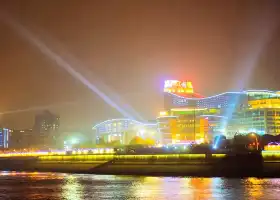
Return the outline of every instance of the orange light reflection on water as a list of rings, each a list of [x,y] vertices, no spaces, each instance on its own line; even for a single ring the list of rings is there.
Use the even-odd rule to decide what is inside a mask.
[[[249,186],[245,187],[246,188],[246,192],[247,192],[250,199],[259,199],[263,197],[264,197],[263,189],[263,185],[264,185],[266,181],[265,179],[252,178],[248,178],[245,180],[245,184]]]
[[[210,178],[190,178],[190,187],[191,185],[190,191],[192,191],[192,199],[206,200],[211,199],[212,195],[212,189],[211,191],[212,185],[212,179]]]
[[[159,200],[164,199],[188,199],[193,200],[191,199],[207,200],[212,198],[212,183],[211,178],[183,178],[161,177],[145,177],[142,181],[132,186],[131,191],[133,191],[135,196],[141,199],[155,199]]]

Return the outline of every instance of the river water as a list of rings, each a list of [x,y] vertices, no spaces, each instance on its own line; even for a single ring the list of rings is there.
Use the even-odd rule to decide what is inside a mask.
[[[272,200],[280,199],[280,179],[267,179],[247,178],[243,179],[213,178],[202,178],[182,177],[178,178],[168,177],[123,176],[107,175],[72,174],[54,173],[40,173],[18,172],[0,172],[0,199],[11,200],[85,200],[93,199],[94,200],[104,199],[115,200],[160,200],[168,199],[175,200],[209,200],[216,199],[229,200],[246,199],[255,200],[259,199]]]

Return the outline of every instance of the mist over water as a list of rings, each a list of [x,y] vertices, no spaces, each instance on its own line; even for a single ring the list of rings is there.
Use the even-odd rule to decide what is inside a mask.
[[[249,178],[239,179],[217,178],[202,178],[180,177],[176,178],[170,177],[156,177],[134,176],[99,175],[79,174],[43,173],[8,172],[1,172],[0,177],[0,199],[19,200],[43,200],[47,199],[52,200],[87,200],[92,199],[97,200],[101,199],[124,200],[128,199],[135,200],[141,199],[148,200],[163,200],[167,199],[178,200],[193,200],[236,199],[246,199],[250,200],[261,199],[271,200],[278,199],[278,195],[280,186],[280,179],[265,179]]]

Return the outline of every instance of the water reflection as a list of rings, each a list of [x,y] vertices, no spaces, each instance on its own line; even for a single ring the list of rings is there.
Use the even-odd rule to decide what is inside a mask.
[[[62,197],[67,200],[81,200],[84,198],[82,197],[83,191],[83,187],[79,182],[76,176],[74,175],[67,175],[66,177],[65,175],[64,181],[65,181],[63,186],[62,187]]]
[[[211,199],[213,195],[212,192],[214,192],[210,189],[213,187],[215,188],[216,187],[215,183],[212,183],[213,180],[210,178],[192,178],[190,179],[190,183],[192,194],[192,199]]]
[[[132,186],[132,191],[134,191],[134,197],[142,199],[175,199],[173,200],[182,199],[194,200],[229,199],[246,199],[250,200],[263,199],[277,199],[277,191],[280,191],[280,179],[259,179],[255,178],[237,179],[215,178],[189,178],[153,177],[146,177],[140,182]],[[276,181],[277,185],[276,188],[273,188]],[[275,190],[269,190],[269,188],[272,188]]]
[[[209,188],[213,187],[211,178],[183,178],[161,177],[145,177],[142,181],[137,183],[132,186],[131,190],[134,191],[134,196],[143,199],[202,199],[212,199],[212,190]]]
[[[248,194],[248,198],[253,199],[259,199],[263,197],[263,185],[264,185],[266,181],[263,179],[253,178],[249,178],[245,180],[245,184],[247,185],[245,193]]]
[[[48,173],[12,172],[0,172],[0,199],[10,199],[31,200],[40,199],[63,200],[86,200],[93,199],[97,200],[101,199],[124,200],[163,200],[167,199],[176,200],[232,200],[240,199],[255,200],[270,200],[279,199],[278,195],[280,191],[280,179],[266,179],[248,178],[244,179],[210,178],[178,177],[179,178],[165,177],[153,177],[98,175],[72,174]]]
[[[166,197],[166,193],[168,194],[170,188],[166,189],[162,189],[164,188],[163,182],[164,184],[164,182],[163,178],[155,177],[146,177],[139,181],[134,183],[130,188],[133,193],[133,196],[137,197],[141,199],[153,199],[157,197],[157,199],[162,199],[165,195]]]

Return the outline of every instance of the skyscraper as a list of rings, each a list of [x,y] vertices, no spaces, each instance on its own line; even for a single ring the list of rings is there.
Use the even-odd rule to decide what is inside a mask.
[[[57,136],[58,131],[60,124],[60,118],[59,116],[54,114],[49,111],[45,111],[35,116],[35,121],[33,129],[33,133],[35,142],[35,146],[40,149],[48,149],[56,146]]]
[[[54,114],[47,110],[35,116],[35,120],[34,127],[33,129],[35,133],[38,133],[42,134],[42,133],[46,134],[58,131],[60,124],[60,117]]]

